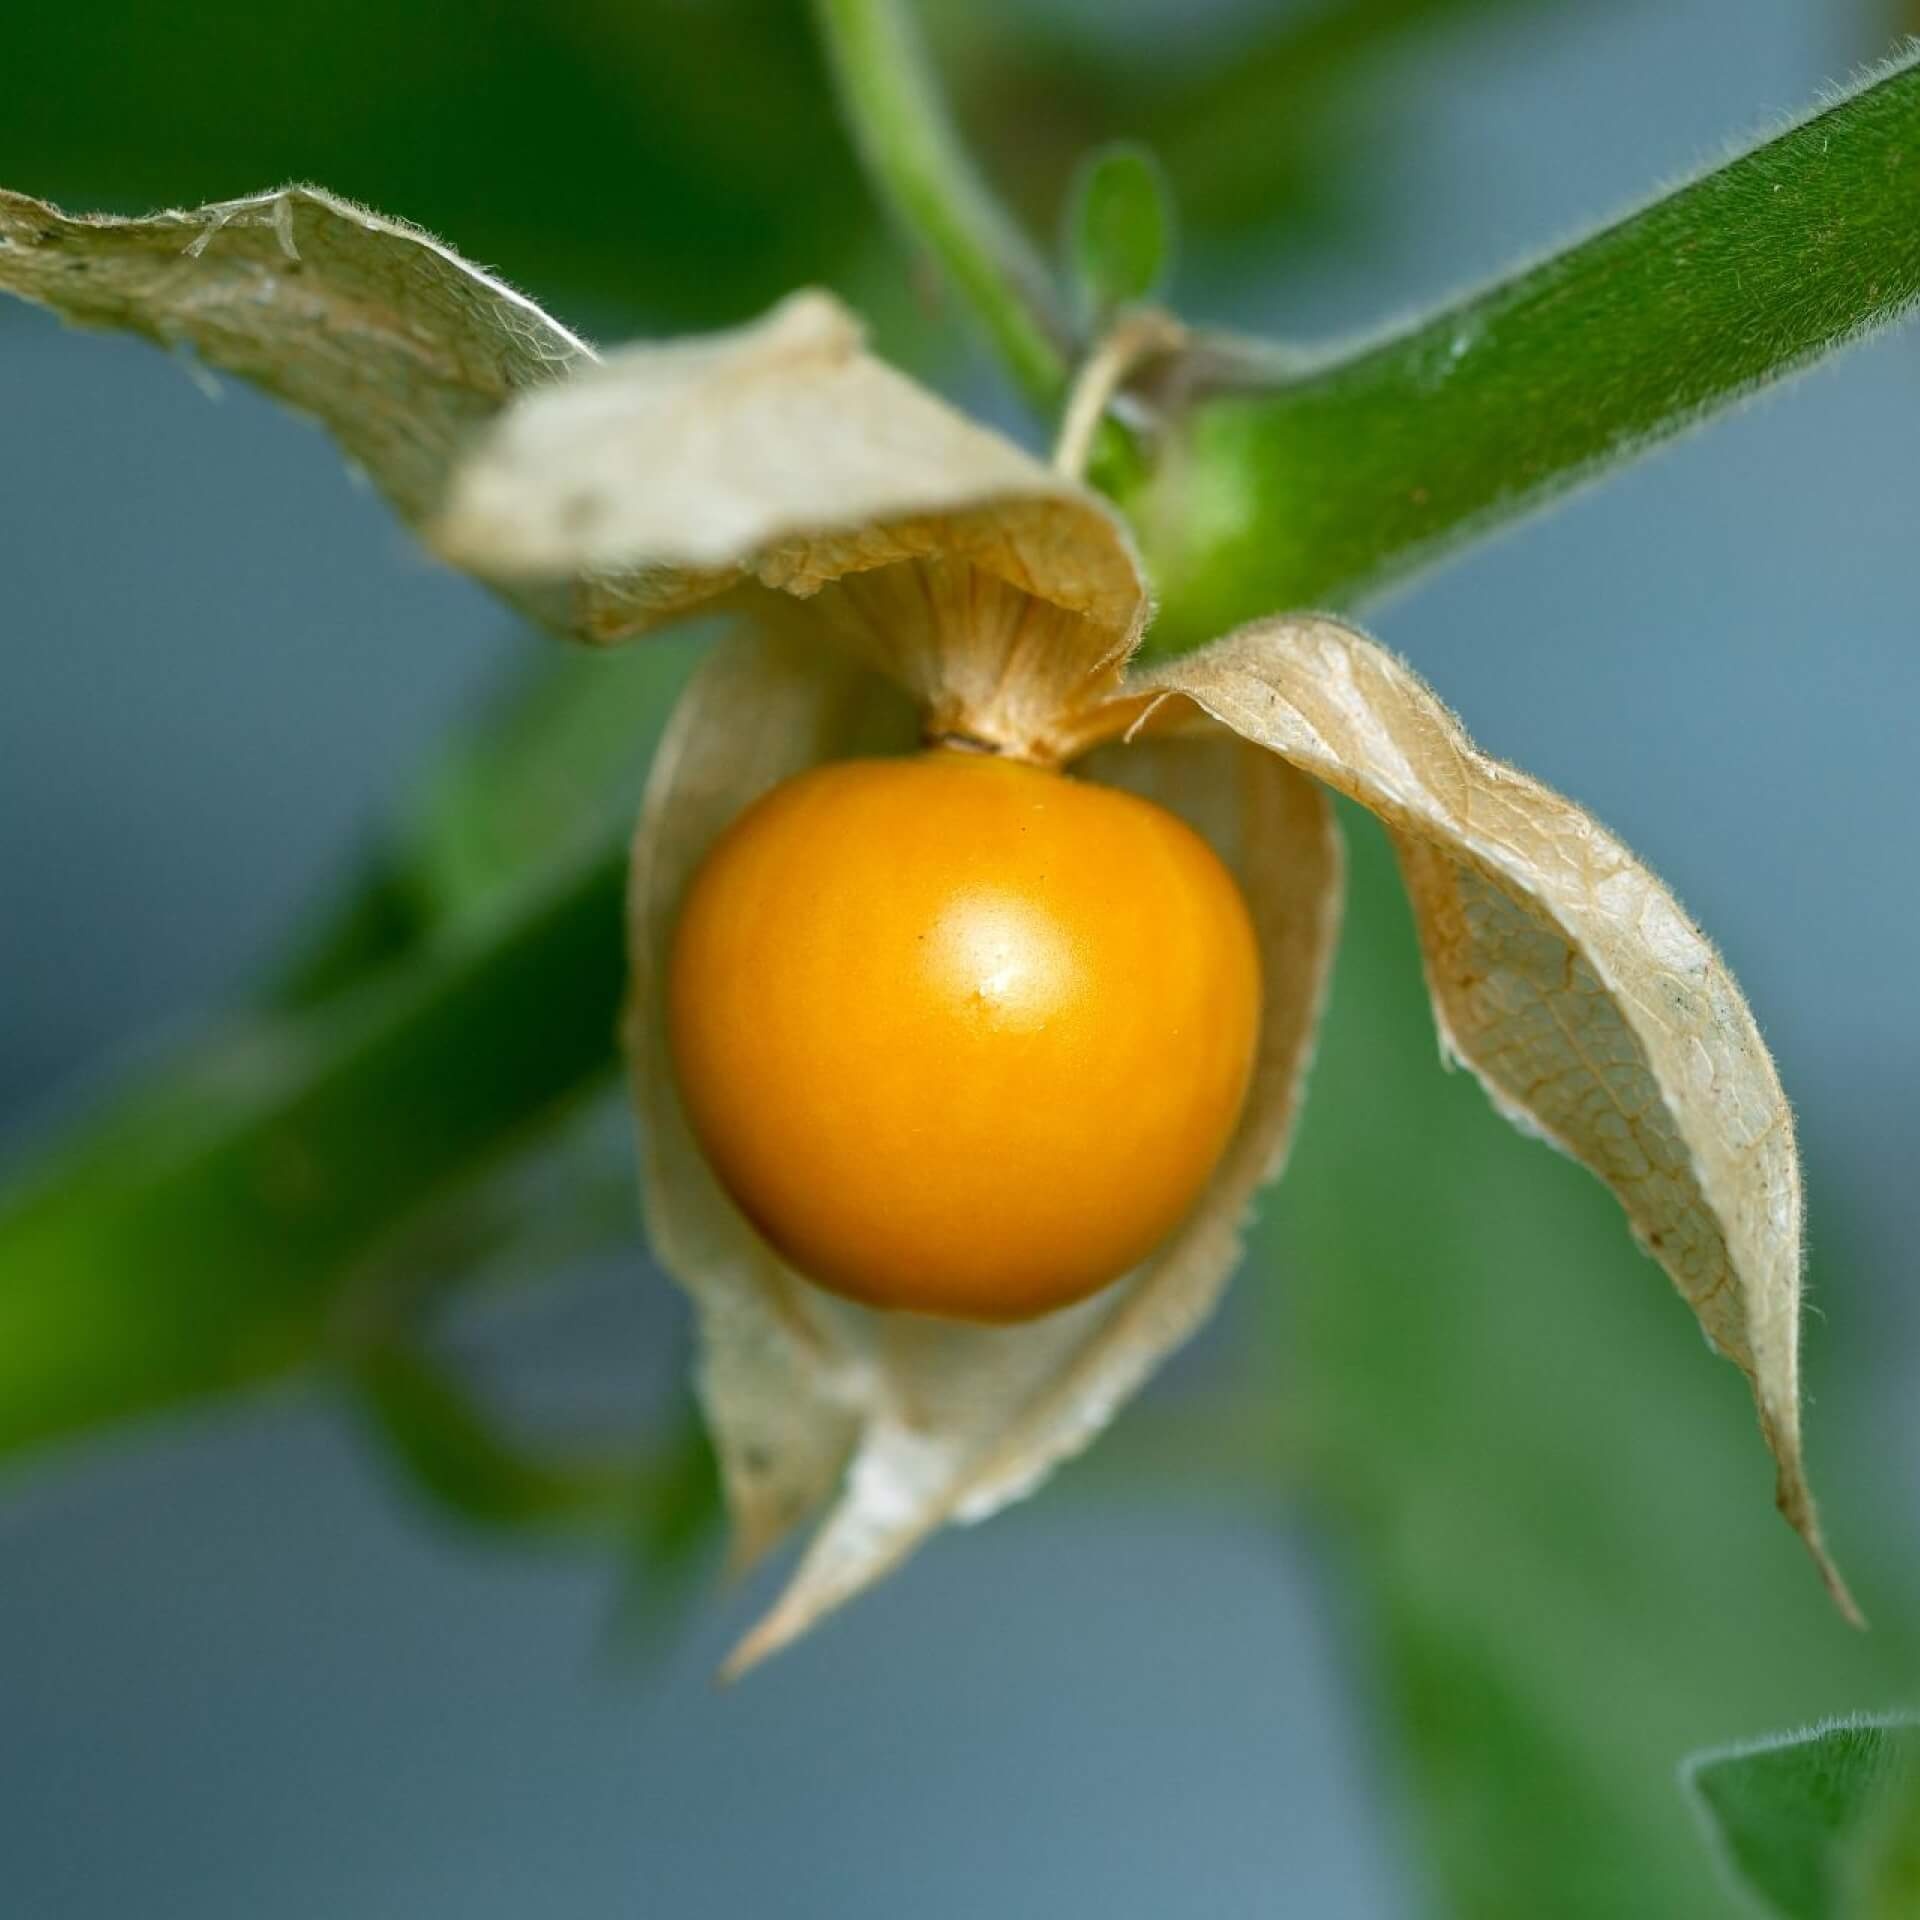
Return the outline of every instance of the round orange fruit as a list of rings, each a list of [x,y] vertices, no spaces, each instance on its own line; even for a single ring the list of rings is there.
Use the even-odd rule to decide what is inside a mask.
[[[714,845],[694,878],[677,924],[667,980],[672,1064],[693,1129],[720,1180],[766,1240],[815,1284],[871,1305],[970,1320],[1027,1319],[1091,1294],[1144,1260],[1193,1207],[1233,1131],[1248,1088],[1260,1022],[1260,966],[1250,915],[1232,874],[1194,829],[1146,799],[991,754],[937,748],[914,758],[831,762],[782,783],[749,808]]]

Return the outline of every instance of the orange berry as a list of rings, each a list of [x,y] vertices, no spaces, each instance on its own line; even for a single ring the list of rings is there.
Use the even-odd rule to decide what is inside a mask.
[[[1141,1262],[1192,1208],[1232,1133],[1248,1086],[1260,1018],[1260,965],[1250,916],[1234,879],[1204,839],[1169,812],[1136,796],[993,755],[938,749],[914,758],[833,762],[786,781],[749,808],[714,845],[692,882],[673,941],[668,984],[672,1060],[693,1129],[722,1182],[757,1229],[799,1271],[823,1287],[869,1304],[972,1320],[1022,1320],[1091,1294]]]

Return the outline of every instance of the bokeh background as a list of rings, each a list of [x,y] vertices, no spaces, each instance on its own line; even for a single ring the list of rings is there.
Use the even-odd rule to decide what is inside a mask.
[[[942,1542],[815,1640],[725,1695],[708,1676],[766,1588],[726,1589],[704,1531],[673,1562],[479,1529],[427,1493],[333,1377],[125,1425],[0,1467],[0,1912],[30,1916],[899,1915],[1710,1915],[1722,1902],[1671,1775],[1689,1748],[1912,1694],[1915,1544],[1920,892],[1913,883],[1920,334],[1853,354],[1368,612],[1490,746],[1585,800],[1668,876],[1738,967],[1796,1098],[1813,1180],[1813,1464],[1878,1631],[1846,1636],[1778,1522],[1742,1391],[1584,1177],[1491,1121],[1472,1086],[1441,1074],[1380,849],[1359,829],[1354,924],[1294,1172],[1268,1209],[1230,1312],[1101,1449],[1026,1508]],[[419,770],[532,671],[591,733],[592,809],[633,791],[660,670],[560,665],[476,589],[427,563],[312,429],[135,343],[82,337],[10,305],[0,329],[0,1143],[20,1154],[265,978],[394,819],[458,812],[458,783]],[[800,7],[759,0],[148,6],[79,0],[9,21],[0,175],[64,205],[138,211],[309,177],[426,223],[598,338],[738,319],[802,278],[829,281],[871,310],[886,346],[990,413],[1006,405],[966,326],[894,250],[835,129]],[[1043,233],[1077,153],[1113,133],[1158,146],[1187,218],[1177,300],[1190,316],[1308,338],[1376,324],[1566,237],[1812,98],[1908,25],[1885,0],[1367,0],[1004,4],[927,9],[952,84],[996,179]],[[685,1316],[644,1255],[624,1187],[622,1121],[602,1102],[550,1150],[487,1288],[438,1317],[435,1339],[521,1431],[678,1431]]]

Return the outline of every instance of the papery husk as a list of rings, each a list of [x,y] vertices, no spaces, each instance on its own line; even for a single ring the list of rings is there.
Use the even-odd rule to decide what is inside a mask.
[[[1666,1269],[1714,1346],[1747,1374],[1778,1475],[1778,1505],[1810,1550],[1839,1608],[1856,1623],[1860,1616],[1826,1550],[1804,1469],[1799,1424],[1801,1185],[1790,1112],[1761,1035],[1727,967],[1654,875],[1585,811],[1527,776],[1478,752],[1451,713],[1409,668],[1370,640],[1330,619],[1308,616],[1263,621],[1141,677],[1140,710],[1174,695],[1372,810],[1388,826],[1409,888],[1437,1022],[1447,1051],[1473,1069],[1503,1114],[1589,1166],[1618,1196],[1639,1239]]]
[[[858,321],[827,293],[795,293],[759,321],[724,334],[628,349],[503,415],[459,472],[433,539],[446,556],[485,577],[510,583],[638,570],[652,604],[598,636],[620,639],[743,582],[806,599],[833,582],[912,560],[958,566],[1080,621],[1078,640],[1060,639],[1077,680],[1126,656],[1143,626],[1148,600],[1128,534],[1096,496],[955,410],[869,353]]]
[[[655,770],[636,846],[631,922],[635,989],[630,1034],[635,1096],[646,1138],[648,1224],[662,1261],[696,1300],[702,1329],[702,1388],[744,1559],[756,1554],[842,1475],[839,1493],[780,1600],[727,1663],[734,1675],[784,1645],[890,1569],[944,1521],[979,1519],[1026,1492],[1092,1438],[1163,1357],[1187,1337],[1213,1307],[1237,1259],[1242,1214],[1284,1155],[1327,977],[1340,900],[1339,849],[1325,795],[1282,762],[1216,730],[1098,754],[1089,771],[1159,799],[1204,832],[1243,881],[1261,942],[1266,1011],[1252,1088],[1238,1129],[1202,1201],[1154,1260],[1088,1301],[1019,1326],[972,1326],[868,1309],[823,1293],[784,1267],[723,1193],[692,1140],[670,1071],[659,988],[681,896],[706,849],[736,814],[778,779],[822,759],[845,757],[902,725],[900,696],[837,647],[827,622],[748,627],[706,664],[684,697]]]
[[[900,692],[843,655],[749,626],[714,647],[680,698],[655,757],[634,843],[629,901],[630,985],[624,1037],[641,1131],[643,1198],[649,1238],[658,1259],[696,1301],[701,1323],[700,1389],[732,1519],[736,1562],[748,1565],[827,1497],[857,1436],[871,1362],[843,1333],[838,1305],[797,1279],[756,1234],[723,1191],[692,1135],[672,1079],[665,1020],[666,959],[681,900],[704,854],[740,811],[777,783],[825,759],[912,747],[919,721]]]
[[[1043,765],[1060,765],[1111,734],[1113,706],[1131,636],[1115,637],[1086,618],[1010,585],[1001,577],[957,557],[942,556],[860,571],[823,587],[807,605],[843,647],[907,690],[920,706],[926,739],[988,748]]]
[[[0,289],[43,304],[71,323],[133,332],[167,348],[189,348],[207,365],[243,378],[320,422],[411,528],[421,529],[442,502],[453,465],[473,433],[515,396],[594,362],[591,347],[527,298],[421,230],[310,186],[135,218],[74,216],[26,195],[0,190]],[[565,632],[587,634],[628,619],[645,583],[610,580],[512,586],[511,598],[536,619]]]

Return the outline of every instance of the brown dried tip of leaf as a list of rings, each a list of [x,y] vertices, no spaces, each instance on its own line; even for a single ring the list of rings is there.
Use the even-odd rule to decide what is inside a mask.
[[[1663,1265],[1716,1348],[1746,1373],[1778,1472],[1778,1506],[1812,1554],[1837,1607],[1854,1624],[1862,1619],[1825,1547],[1801,1458],[1798,1374],[1802,1189],[1790,1113],[1760,1033],[1729,971],[1660,881],[1588,813],[1525,775],[1478,752],[1444,704],[1404,665],[1364,636],[1324,617],[1261,621],[1136,683],[1184,700],[1372,810],[1388,827],[1412,900],[1434,1010],[1446,1048],[1473,1070],[1503,1114],[1592,1169],[1618,1196],[1640,1240]]]
[[[738,811],[778,778],[825,758],[911,745],[915,706],[837,647],[825,622],[748,632],[714,654],[683,699],[656,767],[635,848],[631,930],[635,987],[628,1040],[646,1150],[649,1227],[662,1261],[694,1298],[702,1326],[701,1386],[743,1558],[751,1557],[840,1489],[783,1596],[727,1664],[730,1677],[777,1650],[891,1569],[942,1523],[980,1519],[1025,1493],[1092,1438],[1148,1375],[1208,1315],[1235,1265],[1241,1216],[1284,1154],[1326,981],[1340,898],[1339,852],[1325,795],[1281,762],[1217,731],[1103,751],[1091,774],[1151,795],[1201,829],[1244,880],[1262,943],[1269,1010],[1246,1114],[1213,1183],[1189,1221],[1153,1262],[1090,1301],[1016,1328],[964,1325],[870,1311],[814,1290],[781,1265],[720,1190],[690,1137],[666,1061],[658,980],[682,891],[707,847]]]

